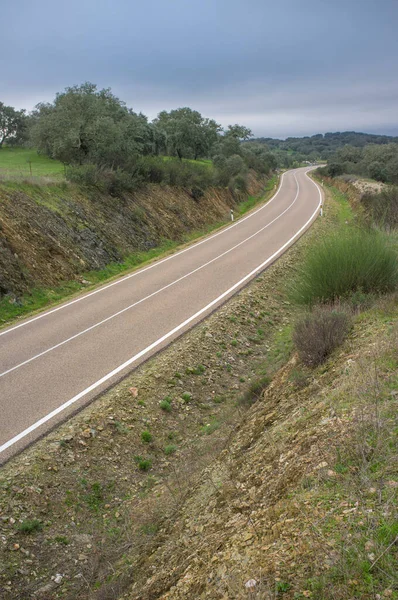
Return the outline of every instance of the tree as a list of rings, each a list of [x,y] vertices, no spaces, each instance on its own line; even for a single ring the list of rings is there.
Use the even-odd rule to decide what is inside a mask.
[[[153,124],[164,136],[166,140],[166,152],[170,155],[176,155],[181,160],[184,158],[196,158],[210,156],[211,150],[218,138],[218,134],[222,127],[212,119],[203,118],[199,112],[188,107],[184,107],[169,111],[162,111],[154,121]]]
[[[6,104],[0,102],[0,148],[2,147],[4,142],[14,139],[23,134],[23,130],[25,126],[25,110],[17,111],[13,107],[4,105]]]
[[[78,164],[91,163],[115,168],[122,167],[133,156],[150,152],[152,147],[151,131],[145,115],[135,113],[111,93],[110,89],[97,90],[95,84],[85,83],[85,84],[68,88],[57,96],[52,104],[39,104],[32,115],[33,123],[31,135],[34,145],[42,152],[67,164]]]
[[[252,131],[248,128],[247,127],[236,124],[234,125],[228,125],[227,132],[226,130],[225,135],[226,137],[230,137],[243,141],[245,141],[252,137],[253,135]]]

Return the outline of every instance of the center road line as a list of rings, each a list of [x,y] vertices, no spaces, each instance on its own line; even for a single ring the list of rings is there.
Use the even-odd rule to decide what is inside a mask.
[[[291,209],[296,202],[299,195],[300,188],[295,173],[294,177],[297,187],[297,191],[293,202],[282,212],[274,219],[254,233],[229,249],[200,266],[143,298],[117,312],[72,336],[41,352],[1,373],[0,378],[20,368],[68,343],[100,326],[158,294],[213,263],[250,240],[269,227]]]
[[[319,196],[319,201],[315,210],[305,224],[284,244],[268,258],[224,292],[205,306],[178,325],[126,361],[49,413],[21,432],[0,446],[0,454],[43,425],[88,394],[96,389],[116,375],[121,372],[187,326],[242,286],[246,282],[260,272],[279,255],[285,249],[294,242],[316,217],[322,204],[322,193],[318,184],[310,178],[306,171],[305,176],[315,185],[318,190]]]
[[[282,184],[285,173],[283,173],[280,179],[278,190],[266,203],[246,216],[236,221],[234,224],[230,225],[198,242],[163,259],[156,261],[147,267],[139,269],[128,275],[122,277],[113,282],[103,286],[91,292],[59,306],[51,310],[45,311],[37,316],[15,326],[6,329],[0,332],[0,337],[54,313],[59,311],[76,303],[80,302],[89,298],[114,286],[118,285],[131,278],[137,276],[187,252],[229,231],[233,228],[238,226],[269,206],[272,201],[276,198],[282,188]]]

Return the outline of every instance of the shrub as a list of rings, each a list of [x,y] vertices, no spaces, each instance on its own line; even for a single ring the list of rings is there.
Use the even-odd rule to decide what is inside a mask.
[[[310,305],[316,302],[332,302],[340,298],[346,298],[358,291],[365,293],[382,293],[392,291],[396,288],[398,281],[398,274],[397,255],[386,236],[380,233],[352,228],[348,228],[328,237],[307,255],[306,259],[292,290],[292,299],[300,303]]]
[[[331,352],[343,342],[349,330],[350,324],[350,319],[346,313],[323,308],[318,308],[312,313],[299,320],[294,328],[293,339],[298,351],[300,357],[304,364],[311,366],[316,366],[324,362]]]
[[[166,455],[170,455],[175,453],[177,449],[177,446],[175,445],[168,445],[164,448],[164,452]]]

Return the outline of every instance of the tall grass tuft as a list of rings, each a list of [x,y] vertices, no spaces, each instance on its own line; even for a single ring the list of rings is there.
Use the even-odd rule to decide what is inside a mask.
[[[292,299],[301,304],[312,305],[317,302],[331,302],[349,297],[354,293],[360,291],[364,293],[383,293],[392,291],[398,286],[398,270],[397,253],[389,241],[387,236],[379,232],[350,228],[346,228],[328,237],[307,255],[305,262],[291,292]]]

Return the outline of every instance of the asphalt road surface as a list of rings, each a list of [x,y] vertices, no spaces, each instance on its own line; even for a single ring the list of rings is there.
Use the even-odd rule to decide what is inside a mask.
[[[307,175],[308,167],[284,172],[278,190],[272,199],[235,223],[179,252],[157,261],[126,276],[0,331],[0,464],[8,459],[83,406],[215,309],[275,260],[308,228],[319,213],[322,200],[322,190]]]

